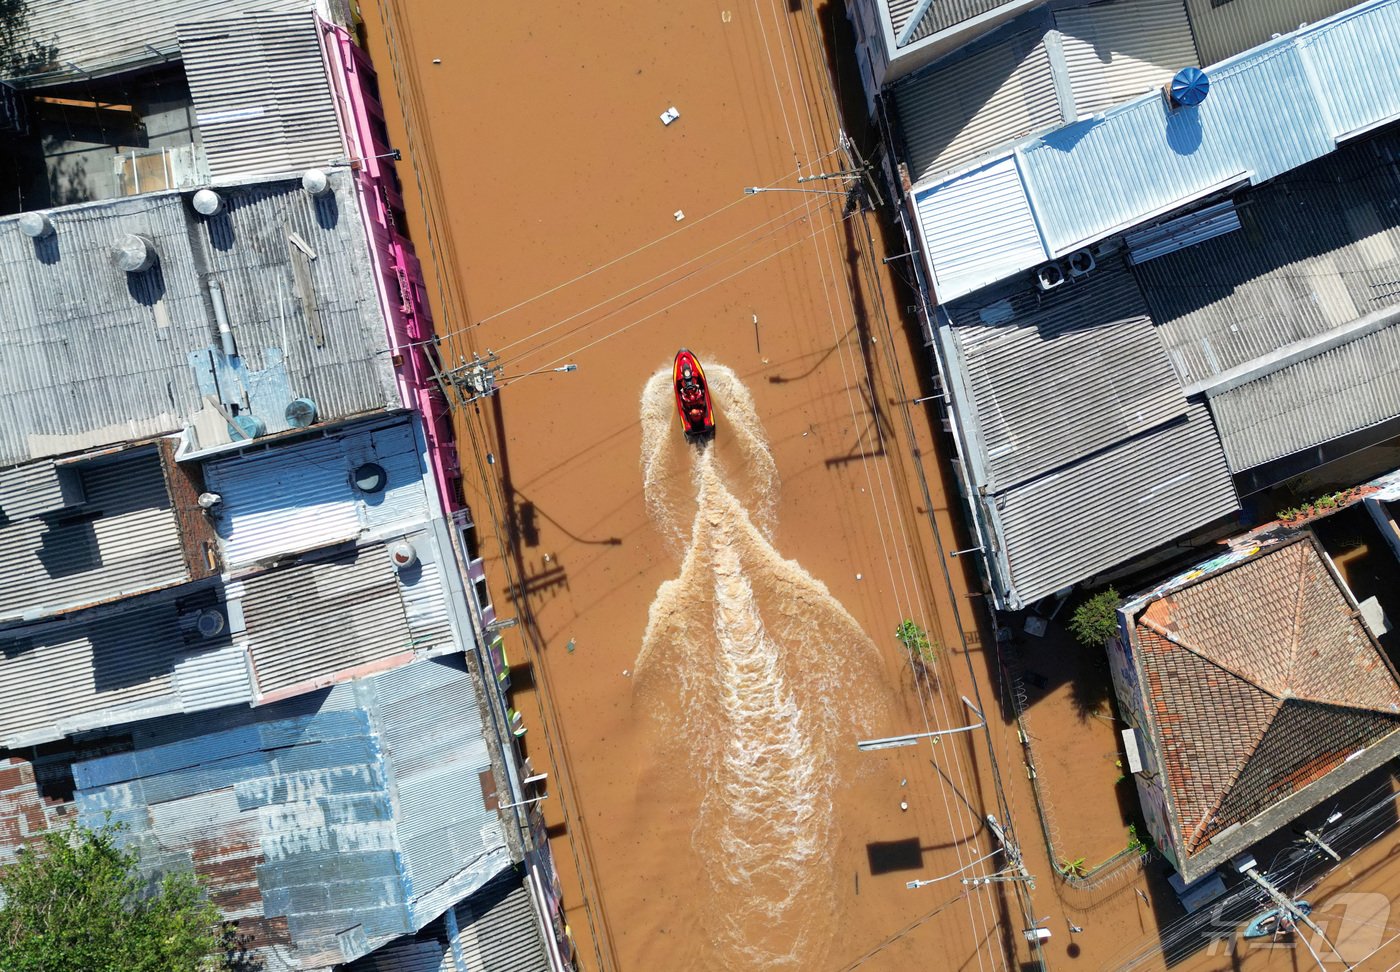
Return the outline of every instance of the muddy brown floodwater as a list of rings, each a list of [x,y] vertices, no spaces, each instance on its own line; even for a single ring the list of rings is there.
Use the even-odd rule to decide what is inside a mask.
[[[914,297],[880,260],[901,243],[884,244],[878,219],[846,208],[842,179],[796,180],[846,167],[826,50],[852,57],[840,6],[786,0],[552,5],[370,0],[361,6],[401,167],[406,205],[448,364],[492,349],[504,367],[500,393],[454,414],[464,475],[499,615],[523,621],[507,633],[529,759],[550,778],[543,808],[581,968],[634,970],[787,969],[1021,969],[1031,959],[1022,929],[1044,917],[1054,934],[1043,955],[1052,968],[1160,967],[1158,927],[1181,919],[1157,864],[1084,891],[1057,879],[1038,825],[1018,734],[997,706],[998,649],[984,649],[965,566],[940,550],[962,545],[933,416],[910,400],[931,394],[918,329],[902,318]],[[1125,830],[1107,751],[1096,752],[1064,690],[1032,702],[1033,746],[1052,756],[1047,788],[1068,839],[1097,855],[1088,837]],[[687,446],[670,411],[665,371],[681,345],[698,354],[716,387],[718,432],[711,446]],[[985,736],[971,732],[915,747],[858,753],[856,739],[969,725],[962,695],[983,702],[1005,783],[1006,806],[996,801]],[[1001,866],[983,816],[1009,810],[1037,888],[960,884]],[[1325,893],[1395,895],[1393,840],[1334,876]],[[1177,968],[1286,967],[1299,952],[1252,950],[1246,955],[1195,954]],[[926,628],[936,654],[918,674],[892,635],[906,617]],[[1083,750],[1097,772],[1081,773],[1072,755]],[[1371,958],[1394,962],[1394,936]]]
[[[492,349],[504,366],[501,392],[455,415],[465,479],[498,612],[524,622],[507,633],[527,730],[524,741],[535,770],[551,774],[544,809],[582,967],[593,969],[1006,969],[1025,959],[1017,900],[1007,884],[965,890],[957,876],[994,868],[984,814],[995,809],[983,743],[971,734],[900,750],[858,753],[857,739],[969,724],[960,695],[974,694],[918,474],[930,478],[934,510],[951,532],[929,417],[909,400],[929,393],[918,334],[899,320],[912,295],[883,266],[877,219],[847,206],[844,180],[796,181],[847,167],[825,51],[840,8],[768,1],[554,6],[377,0],[362,7],[404,182],[407,211],[449,363]],[[671,409],[665,371],[681,345],[700,356],[716,389],[718,433],[710,446],[687,446]],[[927,628],[938,654],[920,677],[892,635],[905,617]],[[910,879],[947,879],[910,891]]]

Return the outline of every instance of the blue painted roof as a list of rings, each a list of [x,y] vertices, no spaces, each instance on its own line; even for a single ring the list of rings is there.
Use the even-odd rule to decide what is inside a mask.
[[[129,840],[190,862],[227,916],[245,920],[259,947],[289,947],[302,968],[329,968],[422,927],[511,864],[496,812],[485,807],[479,776],[491,768],[472,684],[461,659],[434,659],[259,709],[228,709],[185,720],[163,720],[135,727],[132,751],[73,763],[77,807],[85,824],[99,825],[107,812],[130,827]]]
[[[1333,151],[1340,141],[1400,117],[1400,0],[1373,0],[1209,68],[1210,94],[1199,107],[1171,109],[1160,92],[1151,94],[1029,140],[995,161],[915,189],[915,202],[939,301],[949,301],[1244,180],[1257,184]],[[999,221],[1008,235],[1003,241],[981,216],[987,203],[1000,212],[1019,212],[1023,218]],[[998,253],[996,260],[968,260],[968,251]],[[1038,242],[1024,227],[1035,226]]]

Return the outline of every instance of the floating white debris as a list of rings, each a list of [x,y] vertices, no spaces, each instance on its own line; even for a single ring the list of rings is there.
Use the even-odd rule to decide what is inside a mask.
[[[674,218],[677,222],[682,221],[685,217],[684,211],[678,209],[673,213]]]
[[[681,116],[676,106],[671,106],[659,116],[664,125],[669,126]]]

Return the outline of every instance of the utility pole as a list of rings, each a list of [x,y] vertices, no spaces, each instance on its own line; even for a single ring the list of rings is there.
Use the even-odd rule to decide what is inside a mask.
[[[1341,959],[1340,953],[1327,937],[1322,928],[1300,909],[1270,881],[1258,872],[1255,860],[1252,856],[1236,863],[1237,870],[1251,879],[1260,886],[1279,909],[1281,915],[1286,915],[1314,931],[1332,950]],[[1299,934],[1300,938],[1318,963],[1318,967],[1325,970],[1325,966],[1304,935]],[[1348,970],[1352,969],[1351,964],[1342,958],[1343,963]]]

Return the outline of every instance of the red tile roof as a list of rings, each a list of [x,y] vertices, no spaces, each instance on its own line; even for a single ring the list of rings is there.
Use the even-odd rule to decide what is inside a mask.
[[[1308,536],[1248,560],[1153,601],[1139,615],[1135,630],[1149,715],[1158,736],[1166,781],[1174,801],[1182,850],[1189,856],[1204,848],[1213,836],[1323,777],[1353,753],[1400,729],[1400,682],[1326,562],[1314,538]]]

